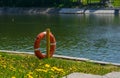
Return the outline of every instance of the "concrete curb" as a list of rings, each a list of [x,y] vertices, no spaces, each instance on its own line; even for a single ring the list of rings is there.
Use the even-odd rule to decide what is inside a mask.
[[[105,8],[101,9],[87,9],[73,8],[63,8],[58,12],[61,14],[120,14],[120,9],[103,9]]]
[[[106,62],[93,60],[88,59],[84,58],[71,57],[67,56],[59,55],[53,55],[53,57],[58,58],[66,59],[70,60],[83,61],[91,62],[99,64],[105,65],[109,64],[108,65],[110,64],[116,66],[120,66],[120,63],[116,63]],[[34,52],[22,52],[18,51],[20,52],[16,51],[10,51],[4,50],[0,50],[0,52],[4,52],[13,53],[17,53],[30,54],[34,54]]]

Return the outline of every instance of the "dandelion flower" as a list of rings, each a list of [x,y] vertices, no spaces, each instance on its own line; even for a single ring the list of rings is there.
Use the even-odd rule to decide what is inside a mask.
[[[62,68],[52,67],[51,70],[57,73],[60,73],[64,74],[65,73],[63,69]]]
[[[47,70],[43,69],[34,69],[38,72],[47,72],[49,70],[45,69]]]
[[[32,75],[34,73],[30,71],[29,74]]]
[[[33,72],[29,72],[27,75],[28,78],[34,78],[32,76]]]
[[[6,68],[6,65],[3,65],[3,68]]]
[[[49,64],[45,64],[45,67],[49,68],[51,66]]]
[[[13,78],[17,78],[14,76],[10,77]]]
[[[51,78],[55,78],[52,74],[51,77]]]
[[[28,78],[34,78],[30,75],[28,75]]]

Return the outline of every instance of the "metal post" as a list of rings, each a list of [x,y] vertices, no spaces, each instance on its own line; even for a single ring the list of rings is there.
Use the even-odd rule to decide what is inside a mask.
[[[47,54],[46,52],[47,58],[50,58],[50,29],[48,27],[46,30],[46,50]]]

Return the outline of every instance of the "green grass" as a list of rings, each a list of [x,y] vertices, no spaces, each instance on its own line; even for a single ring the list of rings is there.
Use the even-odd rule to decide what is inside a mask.
[[[113,6],[117,8],[118,7],[120,7],[120,0],[113,0],[112,4]],[[100,2],[100,0],[91,0],[91,3],[98,2]],[[83,4],[86,4],[87,2],[87,0],[83,0]],[[111,1],[112,1],[112,0],[111,0]]]
[[[113,6],[116,7],[120,7],[120,0],[114,0]]]
[[[109,65],[104,65],[96,64],[88,62],[74,61],[57,58],[43,59],[39,59],[33,55],[21,54],[5,53],[0,52],[0,78],[60,78],[73,72],[79,72],[93,74],[103,75],[113,71],[120,71],[120,67]]]

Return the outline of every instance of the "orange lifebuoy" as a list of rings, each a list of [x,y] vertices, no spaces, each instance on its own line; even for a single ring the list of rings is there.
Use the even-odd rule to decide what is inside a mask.
[[[40,50],[40,44],[41,40],[45,37],[46,33],[47,32],[43,32],[39,34],[38,34],[36,39],[34,43],[34,51],[36,56],[40,59],[47,57],[45,56],[47,55],[42,54]],[[51,32],[50,34],[50,57],[52,57],[54,53],[56,46],[56,41],[54,36]]]

